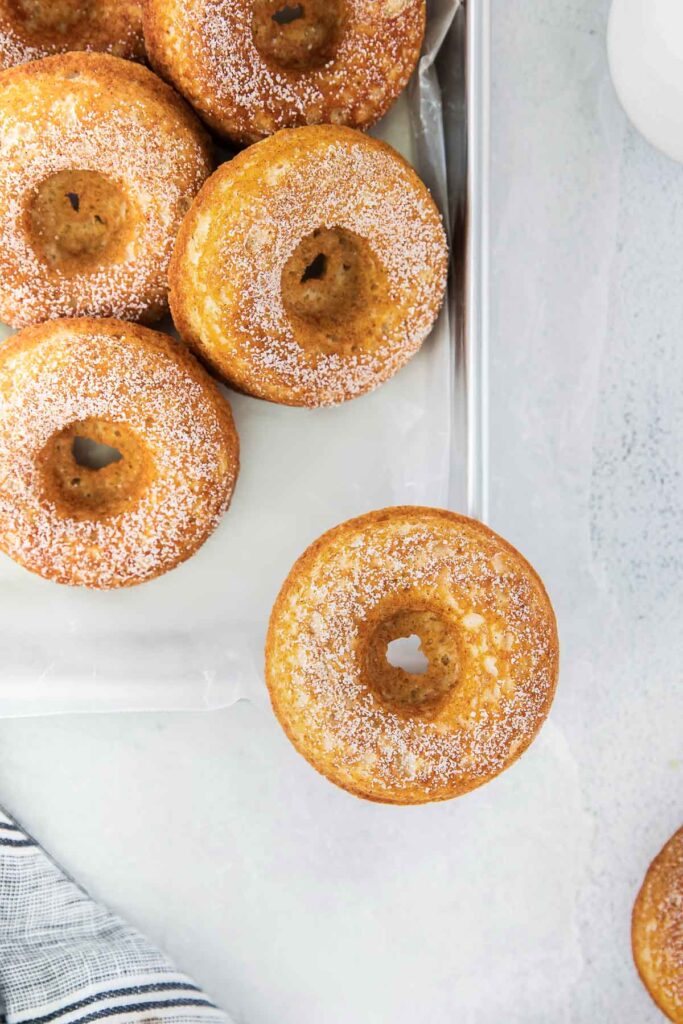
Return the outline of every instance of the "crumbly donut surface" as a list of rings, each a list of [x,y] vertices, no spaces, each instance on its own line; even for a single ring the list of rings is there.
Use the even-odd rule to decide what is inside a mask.
[[[632,943],[635,962],[642,980],[654,1001],[668,1018],[678,1024],[683,1024],[683,828],[681,828],[666,845],[650,866],[634,907],[632,926]]]
[[[95,51],[104,52],[126,59],[143,60],[145,51],[142,27],[142,0],[0,0],[0,70],[57,53],[72,51]]]
[[[170,269],[172,315],[182,337],[232,386],[251,395],[284,404],[310,406],[335,404],[362,394],[388,379],[416,353],[431,330],[442,303],[447,279],[448,251],[440,214],[427,189],[404,159],[386,144],[350,129],[319,126],[282,132],[246,150],[215,173],[204,186],[180,229]],[[323,276],[309,277],[324,256]]]
[[[25,329],[0,346],[0,549],[28,569],[50,580],[94,588],[113,588],[137,584],[168,571],[192,555],[214,530],[230,501],[238,471],[239,443],[228,404],[208,375],[181,343],[157,332],[119,320],[64,319]],[[76,464],[72,445],[79,437],[113,446],[123,457],[119,462],[99,469]]]
[[[71,53],[42,59],[0,73],[0,319],[17,327],[62,316],[118,316],[125,319],[149,321],[160,318],[167,309],[167,267],[180,222],[212,167],[209,138],[184,102],[151,72],[134,63],[103,54]]]
[[[418,60],[425,30],[426,0],[310,0],[302,5],[276,0],[147,0],[144,12],[145,41],[150,60],[159,73],[179,89],[215,130],[241,143],[250,143],[282,129],[310,124],[331,123],[366,129],[382,116],[404,88]],[[302,16],[289,21],[287,11]]]
[[[415,507],[400,507],[371,513],[335,528],[315,542],[293,566],[272,611],[266,647],[266,676],[275,713],[296,748],[320,772],[355,795],[381,802],[412,804],[457,797],[483,784],[511,765],[531,743],[550,710],[558,674],[558,641],[554,612],[538,575],[516,550],[480,523],[446,511]],[[393,639],[417,635],[430,665],[424,675],[389,664],[386,651]]]

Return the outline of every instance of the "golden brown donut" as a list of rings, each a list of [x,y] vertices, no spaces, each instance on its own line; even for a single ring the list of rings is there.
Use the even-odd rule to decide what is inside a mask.
[[[632,919],[632,946],[635,963],[641,978],[653,1000],[666,1016],[677,1024],[683,1024],[683,827],[669,841],[650,866],[635,904]]]
[[[398,507],[370,513],[334,528],[313,544],[295,564],[281,590],[271,616],[266,646],[266,678],[275,714],[297,750],[329,780],[357,796],[386,803],[415,804],[457,797],[487,782],[511,765],[529,747],[549,712],[558,679],[558,640],[554,613],[541,581],[523,556],[484,525],[447,511],[418,507]],[[424,675],[388,662],[388,647],[395,639],[417,636],[429,665]]]
[[[68,51],[102,51],[122,58],[142,60],[144,56],[144,44],[142,28],[142,0],[0,0],[0,69]]]
[[[184,102],[145,67],[104,54],[71,53],[42,59],[0,72],[0,319],[18,327],[62,316],[77,315],[118,316],[126,319],[152,321],[167,311],[167,266],[180,222],[212,167],[209,138]]]
[[[439,210],[413,169],[390,146],[348,128],[318,126],[281,132],[239,154],[210,177],[182,224],[170,266],[171,306],[174,321],[183,338],[233,387],[256,397],[288,405],[313,406],[334,404],[363,394],[389,378],[418,351],[437,317],[446,287],[448,252]]]
[[[280,129],[329,122],[366,129],[383,115],[404,88],[418,60],[425,30],[426,0],[252,0],[147,0],[144,10],[145,45],[153,66],[191,102],[213,129],[239,143],[251,143]]]
[[[85,319],[59,320],[23,330],[0,347],[0,549],[29,570],[56,582],[102,589],[134,585],[163,574],[191,556],[211,534],[229,504],[238,471],[239,447],[230,409],[216,385],[182,344],[160,333],[119,320]],[[108,447],[106,464],[94,463],[92,441]]]

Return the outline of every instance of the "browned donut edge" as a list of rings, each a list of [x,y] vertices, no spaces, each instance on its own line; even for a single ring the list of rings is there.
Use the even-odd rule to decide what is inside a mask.
[[[209,157],[213,155],[213,143],[206,129],[188,102],[170,85],[144,65],[107,53],[91,51],[69,51],[46,56],[42,58],[0,70],[0,87],[12,78],[32,77],[44,72],[50,73],[54,70],[96,73],[104,86],[121,82],[129,86],[131,79],[149,93],[152,98],[172,107],[182,121],[185,128],[199,138]]]
[[[142,22],[142,2],[132,2],[128,0],[100,0],[100,6],[108,11],[112,11],[121,18],[121,25],[126,24],[129,29],[127,35],[116,38],[101,25],[93,31],[77,30],[77,44],[72,47],[67,43],[57,42],[54,36],[47,31],[37,32],[31,38],[8,10],[4,14],[4,22],[10,29],[3,34],[7,40],[11,31],[20,46],[38,52],[36,56],[18,63],[2,64],[2,48],[0,44],[0,70],[5,70],[53,55],[76,52],[103,53],[129,61],[142,62],[146,60]]]
[[[681,827],[665,844],[649,865],[633,906],[631,917],[631,947],[634,964],[641,983],[652,1001],[665,1016],[676,1024],[683,1020],[683,1016],[677,1018],[671,1017],[658,990],[653,990],[650,981],[646,977],[640,961],[640,938],[639,917],[643,911],[643,905],[647,897],[646,888],[654,873],[660,869],[666,860],[669,849],[675,842],[683,842],[683,827]]]

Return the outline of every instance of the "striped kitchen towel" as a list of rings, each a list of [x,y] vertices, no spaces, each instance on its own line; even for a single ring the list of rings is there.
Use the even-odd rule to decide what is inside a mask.
[[[129,1024],[169,1022],[176,1024],[230,1024],[228,1019],[190,979],[176,971],[166,958],[143,937],[93,900],[59,869],[29,835],[13,820],[0,810],[0,1024],[82,1024],[110,1020],[115,1024]]]

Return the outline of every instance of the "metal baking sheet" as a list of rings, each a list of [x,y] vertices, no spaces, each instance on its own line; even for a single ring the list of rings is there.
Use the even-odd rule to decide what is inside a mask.
[[[442,89],[449,201],[448,214],[452,228],[454,261],[450,290],[450,298],[456,356],[456,425],[465,455],[466,507],[469,515],[482,521],[487,521],[489,496],[488,375],[489,347],[488,299],[489,281],[489,129],[490,93],[490,0],[464,0],[437,60],[437,71]]]
[[[409,366],[373,394],[330,410],[290,410],[229,393],[242,443],[242,471],[232,508],[214,536],[189,562],[158,580],[130,590],[101,593],[62,587],[37,578],[0,555],[0,712],[2,716],[109,710],[211,708],[227,706],[242,698],[263,702],[262,647],[269,611],[280,584],[297,555],[320,533],[350,516],[396,503],[443,505],[487,519],[487,320],[488,0],[431,0],[424,56],[409,88],[376,132],[406,154],[431,187],[447,222],[453,248],[449,299],[430,339]]]

